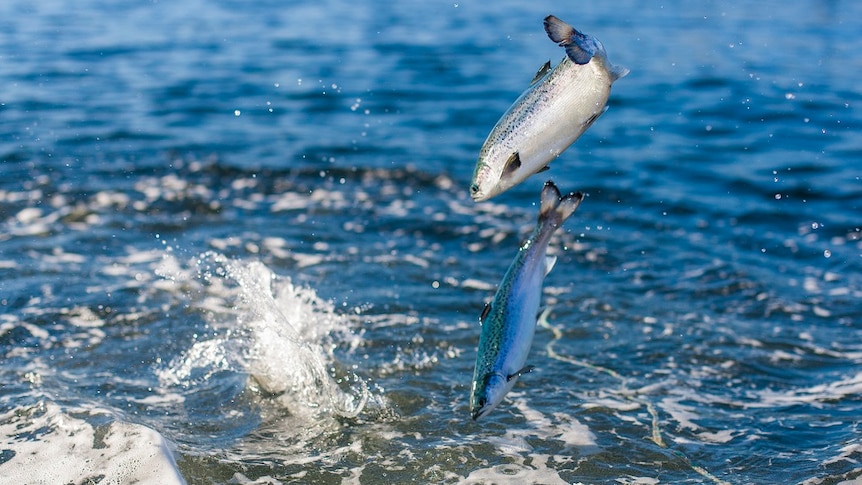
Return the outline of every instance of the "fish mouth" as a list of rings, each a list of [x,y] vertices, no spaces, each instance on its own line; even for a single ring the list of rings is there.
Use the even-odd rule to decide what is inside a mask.
[[[484,189],[480,181],[476,181],[471,184],[470,189],[470,194],[474,202],[482,202],[488,200],[499,193],[495,187],[489,187],[485,186]]]
[[[487,198],[482,192],[478,184],[474,182],[470,187],[470,194],[473,200],[479,202],[486,200]]]
[[[491,170],[490,166],[480,160],[475,170],[470,188],[470,195],[475,202],[479,202],[484,201],[490,198],[490,195],[483,188],[487,189],[487,181],[491,176]]]
[[[476,402],[471,401],[471,418],[475,421],[489,413],[492,410],[499,404],[500,399],[492,398],[493,394],[489,395],[484,393],[477,397]],[[505,383],[507,380],[506,376],[501,372],[497,371],[485,375],[483,379],[483,385],[487,386],[489,381],[493,380]]]
[[[473,409],[471,415],[472,419],[475,421],[484,416],[490,412],[493,407],[488,405],[484,405]]]
[[[472,405],[471,410],[471,418],[475,421],[489,413],[495,406],[493,402],[485,397],[481,397]]]

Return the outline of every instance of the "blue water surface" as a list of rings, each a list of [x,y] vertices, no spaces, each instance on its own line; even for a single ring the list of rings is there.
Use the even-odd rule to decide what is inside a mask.
[[[21,478],[32,446],[49,457],[80,456],[80,460],[30,477],[43,483],[78,483],[133,476],[96,462],[125,463],[149,452],[138,439],[123,447],[111,439],[118,424],[158,432],[187,483],[862,483],[862,91],[862,4],[846,1],[752,2],[399,2],[190,0],[130,2],[10,1],[0,4],[0,421],[0,476]],[[486,203],[473,203],[467,192],[479,148],[495,123],[547,59],[557,64],[564,52],[544,35],[542,19],[551,13],[601,40],[611,61],[632,71],[613,86],[608,111],[543,173]],[[498,408],[477,423],[469,419],[468,398],[482,309],[535,220],[540,188],[546,179],[588,196],[550,245],[558,263],[545,281],[546,309],[528,363],[534,366]],[[87,428],[95,438],[72,447]]]

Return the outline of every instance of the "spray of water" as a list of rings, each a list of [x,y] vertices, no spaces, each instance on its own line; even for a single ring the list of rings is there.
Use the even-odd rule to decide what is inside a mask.
[[[252,387],[279,398],[292,415],[317,419],[324,416],[355,417],[364,409],[369,397],[367,385],[361,377],[341,366],[335,355],[336,349],[345,348],[349,351],[361,343],[361,338],[352,332],[349,318],[335,312],[333,304],[318,297],[313,289],[296,285],[287,277],[278,277],[264,263],[236,261],[211,251],[198,256],[186,270],[169,254],[157,272],[187,292],[191,300],[189,306],[208,315],[211,336],[198,338],[181,356],[173,360],[159,375],[164,384],[190,387],[207,380],[224,371],[246,374]]]

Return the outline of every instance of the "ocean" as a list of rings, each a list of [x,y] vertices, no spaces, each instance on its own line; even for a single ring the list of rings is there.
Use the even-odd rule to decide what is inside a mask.
[[[860,484],[862,480],[862,93],[862,3],[845,1],[669,2],[391,2],[186,0],[125,2],[9,0],[0,8],[0,483],[376,484],[381,483],[510,484]],[[473,203],[468,190],[479,149],[491,129],[545,61],[559,62],[564,52],[546,37],[541,20],[550,13],[603,41],[610,61],[632,71],[613,85],[607,112],[545,171],[487,202]],[[550,178],[564,191],[583,191],[586,199],[550,242],[557,263],[545,280],[543,310],[527,364],[535,366],[488,416],[472,421],[468,401],[480,329],[478,317],[536,220],[541,185]]]

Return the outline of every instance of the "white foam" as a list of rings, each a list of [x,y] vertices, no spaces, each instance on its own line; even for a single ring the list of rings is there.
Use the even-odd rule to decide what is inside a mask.
[[[587,426],[568,415],[561,413],[553,413],[558,423],[557,428],[559,432],[558,438],[569,446],[583,448],[597,448],[596,435],[591,432]]]
[[[661,400],[659,407],[661,410],[670,415],[671,419],[677,422],[680,429],[688,429],[694,431],[698,431],[702,428],[694,422],[701,417],[697,414],[694,407],[682,404],[681,401],[687,401],[690,397],[685,396],[677,396],[667,397]]]
[[[530,464],[526,466],[524,458],[519,458],[515,462],[496,465],[472,471],[467,477],[461,478],[455,483],[466,485],[471,484],[482,484],[491,483],[503,485],[509,484],[516,485],[528,484],[569,485],[567,481],[561,478],[554,465],[548,465],[548,455],[530,454]]]
[[[262,476],[255,480],[250,479],[237,471],[234,475],[230,483],[234,483],[244,485],[282,485],[283,482],[269,476]],[[294,476],[294,478],[301,478],[304,476],[304,472],[301,477]]]
[[[566,483],[560,477],[554,467],[545,468],[546,463],[550,459],[559,464],[571,460],[571,454],[559,455],[544,455],[535,453],[529,442],[536,438],[543,441],[555,440],[561,442],[571,451],[577,450],[577,454],[581,456],[592,454],[598,451],[596,437],[587,426],[579,422],[576,418],[564,413],[556,413],[546,415],[528,404],[528,392],[510,394],[514,407],[518,409],[524,418],[524,425],[509,427],[503,435],[491,436],[484,439],[495,446],[501,454],[515,457],[522,462],[527,456],[532,460],[529,466],[511,464],[489,468],[471,473],[463,483],[472,483],[485,481],[507,483]],[[513,481],[508,480],[513,476]]]
[[[144,426],[115,420],[106,414],[89,410],[73,410],[75,414],[84,415],[98,421],[109,420],[107,424],[95,427],[87,421],[72,416],[53,403],[45,403],[29,408],[17,408],[0,417],[0,446],[10,458],[0,465],[0,474],[6,483],[50,484],[65,483],[91,483],[120,484],[131,483],[165,485],[186,483],[178,470],[167,441],[157,432]]]
[[[862,373],[858,373],[853,376],[832,382],[784,392],[777,392],[768,389],[755,393],[759,399],[755,402],[743,403],[747,408],[763,408],[787,406],[803,404],[818,406],[825,402],[837,401],[849,396],[862,394]]]
[[[105,325],[105,321],[89,308],[80,306],[76,306],[66,312],[63,312],[68,314],[67,319],[69,322],[78,327],[89,328],[101,327]]]
[[[465,288],[474,289],[478,290],[491,291],[496,289],[496,285],[491,283],[485,282],[477,279],[471,278],[467,278],[461,282],[461,286]]]
[[[840,450],[841,452],[838,456],[824,461],[822,465],[828,465],[839,462],[844,461],[848,461],[852,463],[857,463],[858,461],[850,456],[857,454],[862,455],[862,444],[855,443],[842,447]]]
[[[718,444],[726,443],[743,434],[743,431],[725,430],[721,430],[716,432],[708,432],[704,431],[696,435],[704,442]]]

